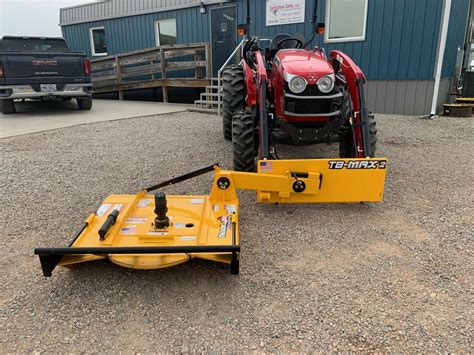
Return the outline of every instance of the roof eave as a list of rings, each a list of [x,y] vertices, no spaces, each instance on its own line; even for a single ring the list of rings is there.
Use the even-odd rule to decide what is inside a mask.
[[[143,15],[154,13],[171,11],[176,10],[195,7],[199,7],[201,3],[194,3],[196,4],[179,5],[173,6],[169,6],[165,8],[158,8],[141,11],[137,11],[132,13],[121,14],[106,16],[83,19],[75,21],[70,21],[60,22],[59,26],[63,27],[64,26],[101,21],[120,18]],[[231,2],[233,0],[204,0],[203,2],[205,6]],[[70,7],[61,8],[60,11],[61,12],[66,9],[76,8],[98,4],[101,3],[89,3]]]

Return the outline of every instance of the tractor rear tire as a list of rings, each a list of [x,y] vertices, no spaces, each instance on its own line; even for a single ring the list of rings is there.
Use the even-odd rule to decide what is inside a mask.
[[[358,157],[354,149],[353,138],[353,134],[352,129],[347,122],[341,126],[339,134],[339,154],[340,158],[351,158]],[[368,124],[369,130],[370,148],[369,157],[375,157],[377,138],[377,130],[375,118],[373,114],[369,112],[367,124]]]
[[[232,65],[225,68],[223,72],[222,83],[223,122],[223,133],[226,140],[232,140],[232,120],[233,114],[237,111],[243,110],[245,107],[245,98],[246,94],[245,81],[245,74],[242,66],[236,65]]]
[[[233,166],[234,170],[239,171],[253,172],[256,171],[256,157],[258,153],[258,150],[256,146],[256,128],[252,114],[247,111],[238,111],[233,115],[232,124],[232,134],[233,156]]]
[[[16,112],[14,101],[13,99],[6,99],[4,100],[0,100],[1,110],[2,113],[5,114],[12,114]]]

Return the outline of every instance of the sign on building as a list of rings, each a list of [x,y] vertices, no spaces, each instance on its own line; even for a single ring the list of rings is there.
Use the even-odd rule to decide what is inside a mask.
[[[269,26],[286,24],[299,23],[304,22],[305,14],[305,0],[266,0],[266,25]]]

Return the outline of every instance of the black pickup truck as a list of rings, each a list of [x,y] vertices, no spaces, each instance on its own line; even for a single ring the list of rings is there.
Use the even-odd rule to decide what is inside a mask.
[[[70,51],[64,39],[60,38],[28,37],[4,36],[0,41],[0,107],[3,114],[15,113],[15,105],[14,100],[21,99],[62,100],[69,100],[74,97],[77,101],[78,108],[82,110],[91,110],[93,88],[90,77],[91,69],[89,60],[84,53]]]

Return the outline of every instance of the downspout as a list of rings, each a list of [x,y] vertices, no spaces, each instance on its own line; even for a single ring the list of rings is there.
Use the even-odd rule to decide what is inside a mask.
[[[250,10],[250,0],[247,0],[246,7],[247,16],[246,19],[247,34],[246,36],[247,40],[250,40],[251,36],[250,35],[250,27],[251,23]]]
[[[444,54],[446,45],[447,36],[449,24],[451,7],[452,0],[444,0],[444,6],[442,18],[442,24],[440,33],[440,37],[438,45],[438,49],[436,63],[435,77],[435,81],[433,93],[433,99],[431,109],[430,117],[436,116],[436,112],[439,90],[441,77],[444,58]]]

